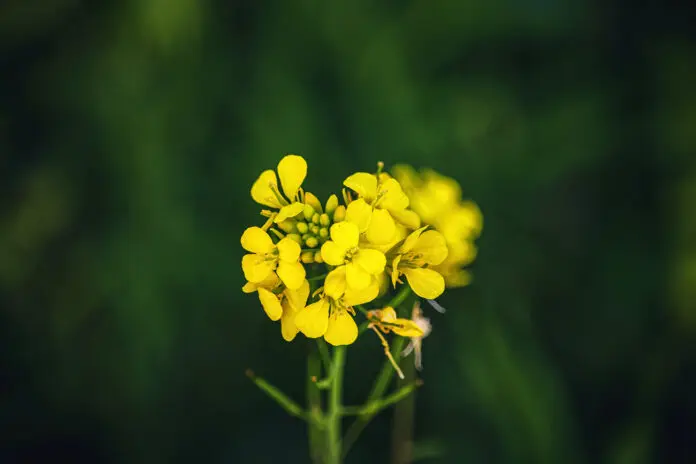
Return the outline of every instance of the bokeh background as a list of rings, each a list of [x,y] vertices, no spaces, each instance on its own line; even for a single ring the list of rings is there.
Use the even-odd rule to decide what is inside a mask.
[[[274,167],[284,153],[299,153],[309,161],[308,187],[322,196],[337,191],[344,177],[355,170],[373,170],[377,160],[434,168],[456,178],[485,215],[472,284],[444,295],[445,316],[430,312],[435,330],[424,345],[424,386],[417,392],[414,458],[422,462],[527,463],[609,463],[696,462],[696,48],[693,10],[678,7],[679,2],[517,1],[248,1],[146,0],[91,2],[76,0],[7,0],[0,4],[0,355],[0,461],[35,462],[66,455],[71,462],[308,462],[304,423],[287,416],[243,375],[250,367],[300,401],[303,397],[306,343],[285,344],[252,295],[242,295],[239,236],[246,226],[260,221],[248,189],[261,170]],[[384,358],[374,336],[348,352],[347,400],[359,403]],[[375,419],[347,462],[388,462],[393,421],[388,411]]]

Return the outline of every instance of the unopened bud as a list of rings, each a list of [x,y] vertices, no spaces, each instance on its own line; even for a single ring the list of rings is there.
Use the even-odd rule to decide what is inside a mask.
[[[321,251],[317,251],[314,255],[314,262],[319,263],[323,263],[323,258],[321,254]]]
[[[334,223],[343,221],[345,219],[346,213],[346,207],[343,205],[339,205],[336,209],[334,213],[333,220]]]
[[[312,223],[317,224],[319,224],[320,218],[320,217],[319,213],[315,213],[312,217],[311,219]]]
[[[305,241],[305,244],[310,248],[315,248],[317,247],[319,243],[317,238],[313,236],[309,236]]]
[[[305,192],[305,196],[304,200],[305,204],[312,206],[315,212],[321,212],[322,208],[321,206],[321,202],[319,200],[315,195],[310,192]]]
[[[308,233],[306,233],[301,236],[301,239],[306,242],[308,238],[312,237],[312,235]]]
[[[321,225],[326,227],[330,225],[331,224],[331,220],[328,214],[324,213],[325,214],[320,215],[320,221],[319,221]]]
[[[294,234],[288,234],[286,237],[291,239],[301,245],[302,245],[302,237],[298,234],[292,233]]]
[[[306,204],[304,208],[303,213],[304,218],[308,221],[310,221],[316,212],[312,206],[308,204]]]
[[[289,220],[285,220],[281,222],[276,225],[282,230],[287,233],[289,233],[293,232],[294,226],[294,221]]]
[[[325,212],[330,215],[334,212],[338,205],[338,197],[334,194],[332,194],[327,201],[325,207]]]
[[[301,234],[305,234],[307,233],[309,229],[307,223],[303,222],[297,222],[296,225],[297,231]]]
[[[314,224],[308,228],[313,235],[317,235],[318,234],[320,229],[318,225]]]
[[[319,236],[322,238],[326,238],[329,236],[329,232],[328,228],[324,227],[322,227],[319,231]]]
[[[315,262],[314,256],[315,252],[310,251],[306,251],[302,253],[300,257],[302,262],[308,264]]]

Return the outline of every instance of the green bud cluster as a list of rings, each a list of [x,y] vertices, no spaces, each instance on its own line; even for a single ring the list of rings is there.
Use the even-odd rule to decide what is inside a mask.
[[[323,212],[320,203],[306,204],[301,214],[277,224],[278,228],[287,234],[286,236],[296,241],[302,248],[301,261],[306,264],[323,262],[320,251],[321,247],[330,237],[330,228],[332,224],[345,220],[346,207],[338,204],[338,199],[335,195],[331,195]]]

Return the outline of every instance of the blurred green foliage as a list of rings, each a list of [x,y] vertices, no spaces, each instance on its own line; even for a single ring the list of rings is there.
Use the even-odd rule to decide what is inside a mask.
[[[298,399],[303,398],[305,342],[285,343],[254,297],[242,294],[239,236],[245,227],[261,220],[247,192],[256,176],[287,152],[301,153],[309,162],[309,185],[321,196],[336,191],[349,172],[372,169],[378,160],[432,167],[458,179],[484,213],[485,225],[471,286],[444,295],[445,315],[431,314],[435,331],[424,343],[425,383],[416,400],[415,455],[436,462],[634,463],[694,461],[696,365],[696,46],[689,16],[672,5],[608,2],[314,1],[211,2],[150,0],[92,3],[71,0],[9,0],[0,5],[0,168],[3,190],[0,214],[0,310],[2,461],[38,461],[58,454],[93,462],[307,462],[305,428],[257,391],[243,374],[249,366]],[[378,340],[366,339],[348,352],[347,400],[360,403],[382,360]],[[375,419],[348,462],[385,462],[389,453],[390,414]]]

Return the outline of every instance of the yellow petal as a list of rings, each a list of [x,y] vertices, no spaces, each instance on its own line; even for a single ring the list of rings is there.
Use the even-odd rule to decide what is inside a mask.
[[[414,252],[421,255],[422,257],[428,264],[437,265],[443,262],[446,258],[448,254],[448,250],[445,238],[442,234],[434,230],[428,230],[419,237],[413,249]]]
[[[391,178],[383,182],[378,188],[381,198],[379,201],[379,207],[391,210],[403,210],[408,207],[409,202],[408,196],[403,191],[400,184],[395,179]]]
[[[410,229],[418,229],[421,225],[421,219],[418,214],[414,211],[406,209],[401,210],[389,210],[395,220],[399,223]]]
[[[344,264],[346,251],[345,247],[341,246],[336,243],[332,241],[327,241],[322,245],[321,252],[321,256],[324,262],[330,265],[334,266],[338,266]]]
[[[357,225],[360,232],[365,232],[368,228],[373,211],[371,206],[362,199],[358,199],[350,203],[347,208],[344,221],[351,222]]]
[[[370,283],[366,288],[359,290],[354,290],[347,286],[343,299],[344,304],[347,306],[353,306],[370,302],[378,296],[379,290],[379,280],[373,277]]]
[[[357,246],[359,241],[359,235],[360,233],[357,225],[347,221],[344,221],[339,223],[332,225],[330,231],[331,239],[339,245],[347,249],[349,249]]]
[[[398,280],[399,274],[398,266],[400,262],[401,258],[401,255],[397,255],[394,259],[392,265],[392,272],[391,276],[392,284],[395,288]]]
[[[353,190],[368,201],[372,201],[377,195],[377,177],[371,174],[362,172],[358,172],[345,179],[344,184],[347,187]]]
[[[380,311],[379,315],[379,319],[383,322],[388,322],[393,323],[397,318],[397,316],[395,310],[391,307],[386,307]]]
[[[253,282],[248,282],[242,287],[242,291],[245,293],[251,293],[256,292],[258,288],[258,284],[252,283]]]
[[[292,290],[298,289],[303,283],[306,276],[306,271],[302,264],[298,262],[293,263],[285,261],[280,261],[276,272],[286,287]]]
[[[321,203],[317,197],[313,194],[310,192],[305,192],[305,197],[304,202],[309,205],[313,208],[315,212],[317,212],[321,214],[323,212]]]
[[[346,266],[342,265],[330,272],[327,276],[324,283],[324,290],[327,295],[338,300],[345,293],[346,287]]]
[[[396,233],[396,225],[394,220],[388,211],[383,209],[374,209],[371,218],[366,235],[368,240],[373,243],[378,244],[385,244],[391,242]]]
[[[330,305],[324,298],[317,302],[307,306],[296,314],[295,319],[295,324],[304,335],[310,338],[318,338],[325,334],[328,326],[329,312]]]
[[[273,191],[271,186],[275,186],[277,190],[277,180],[275,172],[271,170],[265,170],[259,177],[252,186],[251,191],[251,196],[257,203],[274,208],[280,208],[284,205],[279,200]]]
[[[403,319],[399,318],[392,321],[393,323],[401,325],[400,327],[390,326],[389,327],[396,334],[403,337],[422,337],[424,334],[423,330],[413,321],[408,319]]]
[[[360,266],[353,262],[346,264],[346,276],[347,286],[355,290],[361,290],[367,287],[371,283],[372,277],[369,273]]]
[[[336,346],[352,344],[357,338],[358,334],[358,328],[352,316],[346,310],[339,310],[341,311],[336,311],[330,316],[327,329],[324,338],[329,344]]]
[[[266,288],[264,289],[271,290],[273,289],[281,282],[275,272],[271,272],[263,281],[255,283],[253,282],[248,282],[244,285],[242,289],[244,293],[251,293],[256,292],[259,287]]]
[[[425,230],[429,226],[424,226],[412,232],[408,236],[404,241],[400,248],[400,253],[406,253],[412,250],[415,246],[420,236]]]
[[[309,296],[310,290],[309,282],[305,279],[297,290],[292,290],[287,287],[284,291],[288,305],[294,310],[297,311],[304,308],[306,304],[307,300]]]
[[[283,190],[287,198],[293,201],[296,199],[298,191],[306,176],[307,172],[307,163],[301,156],[293,155],[287,155],[281,159],[278,165],[278,173]]]
[[[290,205],[282,207],[277,215],[275,216],[274,221],[275,223],[279,223],[289,218],[294,217],[303,212],[304,207],[304,203],[295,202]]]
[[[279,300],[276,295],[269,291],[263,288],[259,288],[258,293],[259,299],[262,305],[264,310],[268,316],[271,320],[276,321],[281,318],[282,313],[282,309],[281,304]]]
[[[444,279],[441,274],[431,269],[417,268],[407,268],[402,271],[405,275],[412,290],[420,297],[428,299],[434,299],[438,297],[444,292],[445,284]]]
[[[295,319],[297,314],[299,310],[294,309],[285,301],[282,306],[283,307],[283,311],[281,319],[281,332],[283,339],[289,342],[293,340],[297,334],[299,330],[295,323]]]
[[[268,233],[259,227],[249,227],[244,232],[241,238],[241,246],[247,251],[259,254],[265,254],[271,252],[274,247],[272,240]]]
[[[299,258],[301,252],[301,248],[299,244],[295,241],[287,237],[282,239],[277,243],[276,247],[278,248],[279,255],[280,261],[291,262],[296,262]]]
[[[264,260],[262,256],[254,254],[248,254],[243,256],[242,261],[242,268],[246,279],[250,282],[255,283],[259,283],[265,280],[273,270],[273,262]]]
[[[357,255],[353,258],[353,262],[357,264],[370,274],[375,275],[379,274],[385,270],[386,260],[385,256],[381,251],[365,248],[361,248]]]

